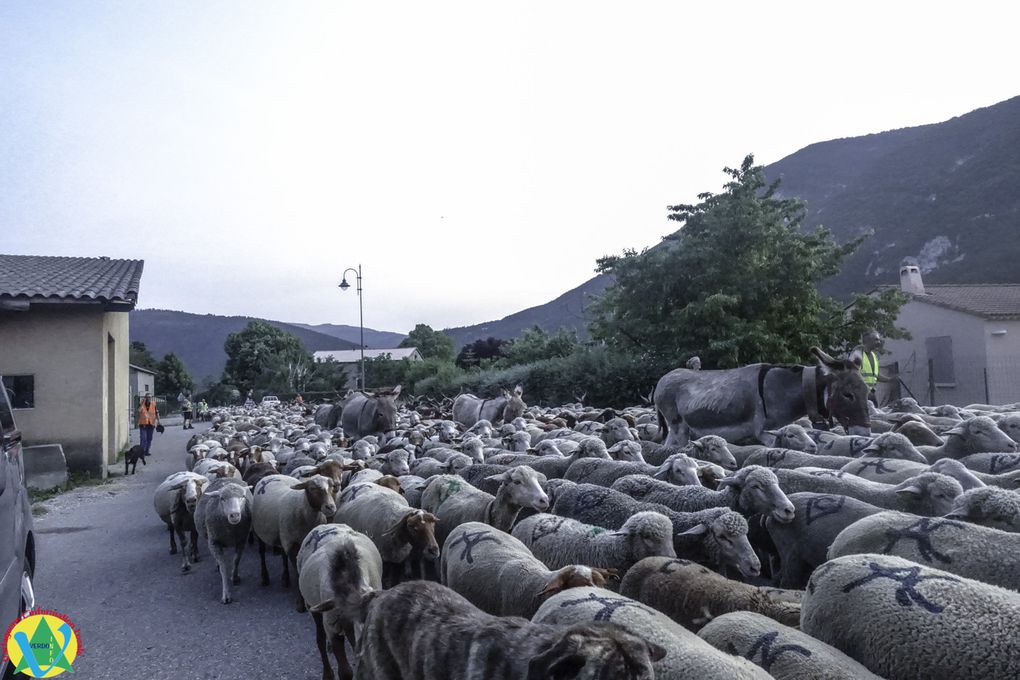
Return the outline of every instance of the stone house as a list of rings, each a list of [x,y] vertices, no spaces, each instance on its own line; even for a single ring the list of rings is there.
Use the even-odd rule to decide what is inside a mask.
[[[118,452],[128,445],[130,404],[129,377],[129,312],[136,305],[143,265],[143,261],[99,258],[0,255],[0,370],[16,411],[16,417],[26,444],[61,444],[70,470],[87,470],[105,477],[108,465],[115,462]]]

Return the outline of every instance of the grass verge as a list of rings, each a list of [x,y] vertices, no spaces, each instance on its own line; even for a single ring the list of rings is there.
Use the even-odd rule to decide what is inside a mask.
[[[40,516],[46,513],[48,509],[38,505],[68,491],[82,487],[102,486],[113,482],[113,477],[104,478],[94,477],[90,472],[74,472],[69,474],[66,486],[43,490],[29,489],[29,498],[32,505],[32,512],[34,516]]]

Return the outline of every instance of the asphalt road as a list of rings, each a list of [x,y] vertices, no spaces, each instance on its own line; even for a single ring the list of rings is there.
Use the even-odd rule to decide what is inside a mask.
[[[84,652],[73,665],[76,678],[137,678],[149,680],[238,680],[252,678],[322,679],[311,617],[294,610],[295,594],[279,585],[280,557],[268,561],[273,585],[259,586],[257,550],[250,545],[241,560],[241,585],[234,588],[234,604],[220,604],[220,581],[206,544],[200,544],[200,561],[189,574],[181,574],[179,555],[169,556],[168,531],[153,510],[153,491],[169,474],[184,469],[185,442],[204,425],[197,423],[195,431],[183,431],[179,425],[169,426],[163,435],[157,434],[147,466],[138,465],[138,473],[106,485],[72,491],[44,504],[50,511],[35,520],[38,559],[35,583],[38,606],[66,614],[79,628]],[[132,443],[137,442],[137,431],[132,431]]]

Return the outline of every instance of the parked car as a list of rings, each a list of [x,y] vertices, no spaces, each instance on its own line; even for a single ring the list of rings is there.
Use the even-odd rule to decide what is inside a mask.
[[[262,406],[279,406],[281,402],[278,396],[272,395],[267,395],[262,398],[261,403]]]
[[[7,390],[2,388],[2,376],[0,376],[0,442],[2,446],[2,456],[0,460],[0,625],[4,630],[22,614],[33,608],[35,604],[32,582],[35,566],[35,551],[32,515],[25,479],[21,434],[16,425]],[[13,676],[13,669],[8,662],[3,664],[2,677],[8,678]]]

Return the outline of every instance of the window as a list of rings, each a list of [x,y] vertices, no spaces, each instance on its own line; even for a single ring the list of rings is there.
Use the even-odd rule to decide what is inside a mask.
[[[34,376],[30,375],[8,375],[3,377],[3,387],[4,387],[13,409],[29,409],[34,408]]]
[[[928,360],[932,363],[933,382],[937,385],[952,386],[956,384],[952,342],[952,336],[927,337],[925,342]]]

